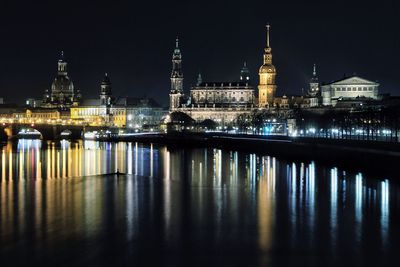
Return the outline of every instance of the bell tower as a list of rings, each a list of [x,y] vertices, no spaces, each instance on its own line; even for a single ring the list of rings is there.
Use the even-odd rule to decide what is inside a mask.
[[[111,105],[112,99],[112,88],[110,79],[107,73],[106,72],[102,82],[101,83],[101,88],[100,95],[101,105]]]
[[[264,50],[263,61],[263,65],[259,68],[259,74],[258,99],[259,97],[258,104],[260,108],[272,107],[275,96],[277,87],[275,82],[276,76],[276,69],[272,62],[272,49],[270,45],[270,27],[268,23],[266,27],[267,31],[266,42],[266,46]]]
[[[319,83],[317,75],[316,66],[316,64],[314,64],[313,69],[313,75],[311,79],[310,80],[308,94],[309,95],[313,97],[317,96],[319,93]]]
[[[179,40],[180,39],[176,38],[175,48],[172,57],[172,64],[171,83],[171,87],[169,96],[170,98],[170,111],[173,111],[180,107],[181,103],[181,100],[183,96],[183,83],[182,60],[182,55],[179,46]]]

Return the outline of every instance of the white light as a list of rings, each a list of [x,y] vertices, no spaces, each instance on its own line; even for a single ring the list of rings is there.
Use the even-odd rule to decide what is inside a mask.
[[[84,138],[92,139],[95,138],[95,133],[93,132],[87,132],[84,134]]]

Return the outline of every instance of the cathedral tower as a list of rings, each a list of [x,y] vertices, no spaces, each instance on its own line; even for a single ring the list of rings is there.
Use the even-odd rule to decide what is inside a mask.
[[[106,72],[103,80],[101,83],[101,88],[100,97],[101,105],[111,105],[112,98],[112,94],[111,89],[112,89],[110,80],[107,73]]]
[[[275,81],[276,77],[276,69],[272,62],[272,50],[270,46],[270,26],[269,24],[266,26],[267,30],[267,40],[266,47],[264,50],[264,57],[263,64],[259,70],[259,79],[258,94],[259,102],[258,100],[259,107],[263,108],[267,106],[272,106],[273,102],[276,92],[276,85]]]
[[[177,37],[176,41],[176,45],[172,56],[172,63],[171,84],[171,88],[169,96],[170,96],[170,111],[173,111],[180,107],[181,103],[181,100],[183,96],[183,83],[182,60],[182,55],[179,46],[179,40]]]
[[[311,79],[310,80],[308,94],[309,95],[313,97],[317,96],[318,95],[320,90],[319,89],[319,83],[316,70],[316,64],[314,64],[313,69],[313,75]]]

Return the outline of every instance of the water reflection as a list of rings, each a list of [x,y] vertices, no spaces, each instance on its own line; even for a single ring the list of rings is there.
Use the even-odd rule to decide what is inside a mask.
[[[32,140],[22,139],[15,144],[10,142],[1,147],[1,171],[2,179],[8,178],[9,179],[17,178],[21,179],[28,178],[41,178],[50,179],[54,178],[77,177],[110,173],[114,173],[118,170],[125,173],[130,174],[154,177],[154,171],[158,168],[157,161],[158,150],[154,152],[153,145],[149,147],[136,143],[102,143],[93,141],[77,142],[72,142],[63,140],[58,143],[43,143],[39,140]]]
[[[138,259],[147,247],[166,260],[174,262],[181,252],[195,259],[213,257],[203,251],[217,250],[228,254],[232,263],[246,259],[247,265],[261,265],[278,263],[317,265],[332,260],[340,263],[340,256],[350,252],[355,263],[362,258],[384,255],[386,260],[395,253],[400,235],[397,227],[399,210],[399,186],[388,180],[370,179],[362,173],[345,172],[336,167],[328,168],[321,166],[316,162],[298,162],[279,160],[275,157],[216,149],[196,149],[186,150],[134,143],[71,142],[46,143],[36,140],[20,140],[17,144],[7,143],[1,148],[0,219],[0,246],[8,248],[0,251],[0,256],[6,256],[20,263],[42,257],[50,257],[51,253],[67,249],[66,253],[53,263],[58,263],[67,257],[80,262],[82,251],[88,253],[88,257],[102,265],[106,254],[121,256],[121,261]],[[124,177],[105,177],[96,175],[116,172],[118,170],[131,175]],[[163,254],[164,248],[179,253]],[[63,245],[68,240],[68,249]],[[282,256],[282,251],[291,257]]]

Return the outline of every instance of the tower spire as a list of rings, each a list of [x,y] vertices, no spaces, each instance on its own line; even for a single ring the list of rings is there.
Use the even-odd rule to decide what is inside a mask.
[[[319,83],[317,75],[316,66],[315,62],[313,65],[313,74],[309,84],[308,95],[313,97],[317,96],[320,92],[319,87]]]
[[[181,103],[181,99],[183,95],[183,82],[182,59],[182,55],[179,46],[179,40],[180,39],[176,38],[176,44],[172,57],[172,70],[170,80],[171,80],[170,101],[170,110],[172,111],[180,107]]]
[[[259,107],[264,108],[268,106],[269,107],[273,106],[276,90],[277,87],[275,83],[276,74],[276,69],[272,62],[272,49],[270,45],[270,29],[271,27],[269,23],[266,26],[266,47],[264,48],[263,63],[259,70],[259,78],[260,78],[258,87],[259,91]]]
[[[316,72],[316,65],[314,62],[313,69],[313,77],[316,77],[317,73]]]
[[[202,82],[202,76],[200,71],[199,71],[197,79],[197,86],[199,86]]]

